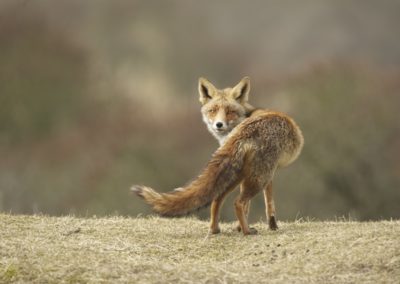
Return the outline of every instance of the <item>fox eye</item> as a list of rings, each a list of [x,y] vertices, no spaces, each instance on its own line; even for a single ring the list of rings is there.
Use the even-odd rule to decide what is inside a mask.
[[[236,113],[236,111],[232,110],[227,110],[227,115],[235,115]]]
[[[213,108],[214,109],[210,109],[207,111],[211,114],[213,114],[217,112],[217,109]]]

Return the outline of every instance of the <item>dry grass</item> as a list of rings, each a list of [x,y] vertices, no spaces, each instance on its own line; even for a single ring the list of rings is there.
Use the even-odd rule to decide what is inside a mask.
[[[400,221],[364,222],[307,222],[279,223],[281,229],[275,232],[271,231],[262,223],[254,224],[260,235],[244,237],[235,231],[233,222],[222,224],[222,234],[206,238],[209,223],[192,218],[174,219],[164,219],[155,217],[141,218],[125,218],[121,217],[99,218],[54,217],[42,216],[20,216],[0,214],[0,282],[80,283],[119,282],[160,283],[168,282],[223,283],[244,282],[274,282],[353,283],[398,282],[400,278]]]

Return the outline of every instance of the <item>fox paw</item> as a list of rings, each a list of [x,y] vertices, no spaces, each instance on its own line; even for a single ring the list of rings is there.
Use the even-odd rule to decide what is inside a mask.
[[[215,228],[210,228],[210,234],[219,234],[221,231],[219,227]]]
[[[278,228],[276,221],[275,216],[271,216],[269,219],[269,228],[272,230],[277,230]]]
[[[254,228],[250,227],[248,232],[244,232],[244,235],[254,235],[258,234],[258,231]]]

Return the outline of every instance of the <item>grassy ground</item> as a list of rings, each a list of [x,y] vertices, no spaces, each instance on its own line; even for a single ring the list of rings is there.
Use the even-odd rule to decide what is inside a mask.
[[[280,227],[278,231],[271,231],[262,223],[254,224],[260,235],[244,237],[234,230],[235,224],[231,223],[222,224],[222,234],[207,237],[208,223],[193,218],[173,219],[165,219],[153,217],[143,218],[125,218],[121,217],[99,218],[54,217],[40,216],[20,216],[0,214],[0,282],[74,283],[79,282],[129,282],[152,283],[178,282],[213,283],[253,282],[283,283],[294,282],[329,283],[394,283],[400,280],[400,221],[364,222],[307,222],[279,223]]]

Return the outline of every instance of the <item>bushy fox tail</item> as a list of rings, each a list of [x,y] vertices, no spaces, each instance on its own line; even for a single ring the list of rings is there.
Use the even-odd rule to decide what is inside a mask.
[[[155,212],[163,216],[181,216],[209,205],[212,200],[224,192],[233,188],[241,181],[242,175],[242,171],[245,158],[245,152],[240,145],[235,145],[233,142],[228,152],[227,144],[220,148],[214,154],[211,160],[199,176],[187,186],[167,193],[160,193],[148,187],[135,185],[130,189],[141,197],[150,205]]]

